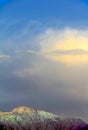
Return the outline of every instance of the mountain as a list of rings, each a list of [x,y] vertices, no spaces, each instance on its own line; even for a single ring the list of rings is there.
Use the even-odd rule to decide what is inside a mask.
[[[68,118],[61,118],[57,115],[47,112],[39,110],[37,110],[30,108],[22,106],[14,109],[10,112],[0,112],[0,130],[88,130],[88,126],[85,122],[80,119]]]

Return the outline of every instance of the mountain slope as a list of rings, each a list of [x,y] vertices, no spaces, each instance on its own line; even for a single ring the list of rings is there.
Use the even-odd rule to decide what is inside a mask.
[[[83,121],[79,119],[69,118],[67,118],[63,119],[58,116],[54,114],[43,111],[36,110],[29,108],[25,107],[21,106],[23,107],[19,107],[14,109],[10,112],[0,112],[0,130],[88,130],[88,125]]]

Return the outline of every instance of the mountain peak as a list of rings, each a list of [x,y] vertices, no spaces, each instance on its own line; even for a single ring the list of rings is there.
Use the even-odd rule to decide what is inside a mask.
[[[26,113],[33,112],[35,110],[29,107],[21,106],[20,106],[16,108],[15,108],[10,112],[13,113],[17,113],[21,114],[22,113]]]

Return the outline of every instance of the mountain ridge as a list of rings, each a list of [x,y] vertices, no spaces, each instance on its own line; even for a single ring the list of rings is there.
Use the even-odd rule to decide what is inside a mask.
[[[84,121],[80,119],[70,118],[62,118],[55,114],[54,114],[40,110],[36,110],[32,108],[23,106],[19,106],[21,107],[14,108],[12,111],[8,112],[0,112],[0,130],[5,130],[3,129],[8,130],[88,130],[88,124],[84,122]]]

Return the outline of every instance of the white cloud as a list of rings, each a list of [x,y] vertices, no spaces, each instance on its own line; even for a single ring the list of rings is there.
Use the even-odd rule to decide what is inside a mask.
[[[10,58],[10,55],[0,54],[0,58]]]
[[[9,60],[11,56],[9,55],[4,54],[0,54],[0,63],[4,63],[2,62],[7,61]]]
[[[38,42],[40,45],[40,52],[48,58],[52,59],[53,60],[57,61],[70,65],[80,63],[87,63],[88,61],[88,30],[75,29],[71,28],[66,28],[61,30],[57,29],[57,30],[50,28],[52,29],[48,29],[44,32],[38,36]]]

